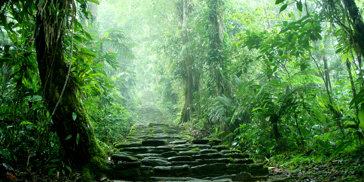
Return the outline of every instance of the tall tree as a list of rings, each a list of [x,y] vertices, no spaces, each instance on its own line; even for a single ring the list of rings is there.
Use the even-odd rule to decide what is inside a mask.
[[[83,106],[77,97],[77,89],[74,76],[70,70],[71,64],[67,63],[64,55],[66,46],[64,41],[66,29],[73,31],[73,23],[76,11],[76,6],[73,0],[55,0],[53,1],[41,1],[37,2],[38,6],[38,10],[36,16],[36,27],[35,36],[36,50],[40,76],[44,94],[45,101],[49,110],[54,112],[52,119],[54,127],[65,151],[65,157],[77,167],[83,170],[85,177],[90,177],[98,172],[97,168],[103,168],[104,162],[106,158],[104,153],[98,144],[91,124],[87,117]],[[80,0],[81,7],[85,8],[88,1]],[[72,18],[72,23],[68,20]]]
[[[186,122],[191,120],[192,116],[193,108],[192,104],[193,96],[194,85],[193,76],[193,63],[192,57],[190,51],[189,39],[188,30],[188,24],[190,12],[190,7],[192,2],[189,0],[181,0],[180,3],[181,3],[180,7],[182,22],[181,30],[182,32],[181,36],[182,42],[182,57],[183,61],[184,69],[183,81],[185,86],[185,92],[184,90],[185,99],[184,106],[182,110],[181,122]]]
[[[224,37],[224,33],[223,4],[222,0],[207,0],[208,9],[209,13],[208,13],[210,24],[210,28],[209,37],[210,41],[209,60],[211,67],[211,74],[215,82],[215,95],[218,96],[222,95],[224,91],[223,80],[221,72],[224,68],[224,60],[222,54],[222,44]]]

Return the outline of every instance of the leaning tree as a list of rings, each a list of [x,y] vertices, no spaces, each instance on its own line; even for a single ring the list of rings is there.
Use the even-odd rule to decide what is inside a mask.
[[[31,24],[33,36],[28,37],[27,44],[32,45],[35,43],[35,48],[40,78],[42,85],[42,91],[44,102],[51,114],[49,119],[60,140],[62,147],[65,152],[65,160],[69,161],[75,168],[83,171],[84,177],[94,177],[105,169],[106,159],[106,155],[97,143],[92,126],[81,103],[77,97],[77,86],[76,80],[71,71],[72,63],[72,59],[67,60],[65,56],[67,46],[71,48],[71,58],[73,43],[66,45],[65,36],[73,37],[74,25],[77,10],[81,11],[83,16],[88,16],[87,5],[87,0],[39,0],[35,1],[21,0],[6,0],[0,2],[0,10],[1,26],[10,33],[14,31],[13,26],[15,20],[20,24]],[[18,31],[24,33],[20,36],[28,36],[27,31]]]

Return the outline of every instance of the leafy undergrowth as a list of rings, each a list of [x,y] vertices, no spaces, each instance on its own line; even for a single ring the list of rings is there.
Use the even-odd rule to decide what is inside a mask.
[[[274,156],[268,161],[267,165],[272,167],[269,167],[270,174],[270,180],[277,181],[345,181],[362,181],[364,177],[364,161],[361,155],[357,155],[360,151],[352,154],[348,154],[335,157],[315,154],[316,155],[307,155],[299,153],[286,152],[286,153]]]

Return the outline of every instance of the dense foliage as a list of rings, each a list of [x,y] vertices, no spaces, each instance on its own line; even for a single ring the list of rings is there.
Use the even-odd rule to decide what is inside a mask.
[[[170,1],[123,1],[111,8],[122,6],[126,8],[124,20],[114,19],[114,22],[126,27],[137,26],[139,31],[133,35],[138,41],[136,57],[143,64],[137,64],[138,70],[137,74],[139,79],[144,80],[140,86],[147,84],[159,95],[159,106],[170,119],[176,123],[184,124],[200,131],[200,135],[224,138],[228,145],[251,152],[259,159],[277,159],[291,154],[336,157],[348,155],[354,157],[362,155],[363,129],[360,120],[363,98],[361,69],[363,52],[361,46],[362,36],[361,21],[362,1],[344,1],[287,1],[283,0],[271,1],[197,0]],[[135,19],[142,20],[135,23]]]
[[[362,14],[364,2],[360,0],[314,0],[310,1],[292,0],[267,0],[249,1],[227,0],[104,0],[99,2],[92,0],[88,2],[79,0],[76,4],[77,18],[68,17],[67,23],[74,26],[67,26],[64,42],[65,57],[76,79],[77,96],[84,106],[95,130],[95,135],[104,151],[111,151],[113,142],[123,139],[137,117],[133,115],[138,104],[138,91],[151,89],[157,96],[156,102],[166,119],[176,124],[186,125],[199,132],[200,137],[217,137],[223,139],[226,145],[250,152],[258,159],[277,160],[288,159],[292,154],[300,156],[324,156],[330,158],[348,155],[354,159],[363,155],[364,106],[364,93],[363,84],[364,26]],[[23,165],[27,170],[44,171],[49,174],[56,172],[68,173],[72,170],[69,163],[63,159],[64,152],[52,122],[52,111],[47,109],[39,73],[34,41],[37,36],[35,15],[41,8],[39,2],[18,1],[6,1],[1,4],[0,43],[0,150],[1,160],[10,165]]]
[[[28,16],[28,13],[38,13],[41,3],[31,2],[15,3],[10,1],[0,4],[2,9],[0,26],[1,36],[0,58],[1,62],[1,99],[0,126],[0,153],[1,163],[9,167],[19,167],[31,171],[41,171],[47,174],[65,174],[71,172],[73,165],[64,159],[65,152],[53,125],[52,116],[52,111],[47,109],[40,80],[34,40],[38,35],[33,30],[36,26],[35,17]],[[73,29],[68,29],[65,38],[66,58],[68,62],[72,54],[71,70],[75,77],[75,83],[77,87],[77,96],[86,108],[87,113],[95,129],[95,134],[105,151],[112,151],[112,143],[119,140],[123,140],[133,121],[131,114],[137,103],[133,100],[135,79],[135,73],[132,60],[134,56],[131,50],[132,42],[121,29],[113,28],[102,30],[93,19],[95,16],[86,16],[92,12],[85,7],[96,5],[82,1],[77,3],[80,13],[73,23]],[[78,143],[78,136],[69,135],[66,140],[75,136]],[[73,121],[78,117],[74,112]],[[26,9],[30,12],[21,11]]]

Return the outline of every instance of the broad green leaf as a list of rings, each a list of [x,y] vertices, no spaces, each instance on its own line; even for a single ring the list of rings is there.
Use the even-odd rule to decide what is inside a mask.
[[[28,121],[23,121],[20,123],[20,127],[22,125],[33,125],[33,123]]]
[[[71,134],[69,135],[65,138],[65,140],[69,140],[72,136]]]
[[[73,120],[75,121],[77,118],[77,114],[73,112],[72,115]]]
[[[88,21],[89,20],[85,19],[85,24],[87,28],[88,26]]]
[[[237,77],[240,77],[242,74],[242,70],[241,70],[237,73]]]
[[[296,4],[298,10],[302,12],[302,2],[301,1],[297,1]]]
[[[52,173],[57,169],[55,168],[51,168],[48,173],[48,175],[54,174]]]
[[[105,66],[101,63],[98,63],[97,66],[99,68],[103,68]]]
[[[257,110],[262,109],[261,107],[258,107],[254,109],[251,111],[253,112]]]
[[[66,165],[64,166],[71,172],[72,172],[72,168],[71,170],[70,166]]]
[[[294,13],[292,12],[291,11],[290,16],[294,19],[296,19]]]
[[[49,161],[51,162],[55,163],[53,162],[58,162],[62,160],[60,159],[53,159]],[[54,164],[54,166],[58,166],[56,165]]]
[[[96,4],[99,5],[99,1],[95,0],[88,0],[88,1]]]
[[[275,4],[277,5],[285,1],[283,0],[276,0]]]
[[[105,32],[105,36],[104,34],[105,38],[108,38],[109,32]]]
[[[225,139],[233,135],[233,133],[229,133],[228,135],[224,137]]]
[[[280,9],[279,13],[280,13],[286,9],[288,5],[286,4],[284,4]]]

